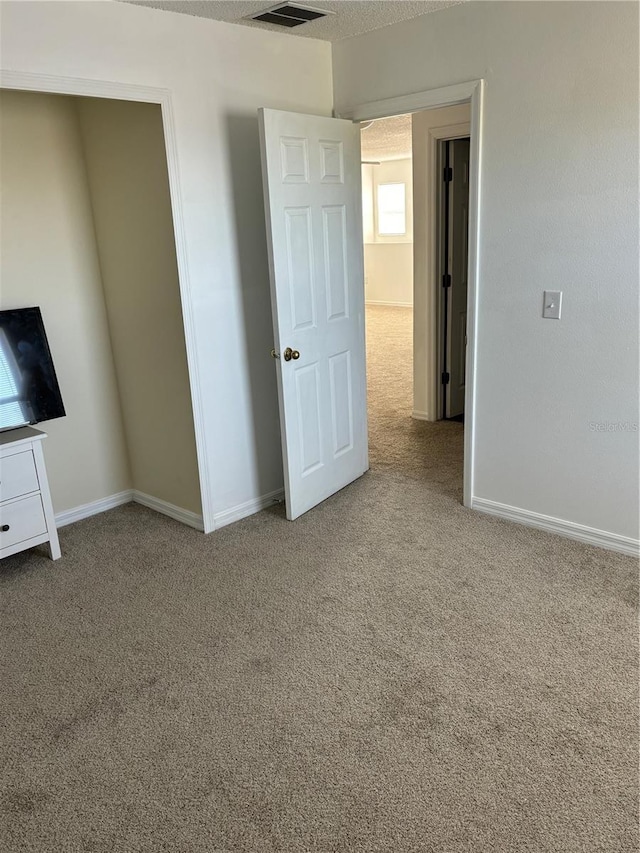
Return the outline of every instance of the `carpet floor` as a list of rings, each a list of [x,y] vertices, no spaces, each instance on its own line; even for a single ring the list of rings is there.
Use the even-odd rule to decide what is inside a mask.
[[[450,853],[626,853],[637,850],[637,564],[629,558],[468,511],[461,506],[462,424],[413,422],[410,413],[410,313],[396,308],[370,311],[371,472],[292,524],[277,506],[207,537],[140,506],[129,505],[61,529],[62,561],[51,563],[40,548],[5,559],[0,567],[0,794],[2,850],[50,853],[175,853],[335,851]]]

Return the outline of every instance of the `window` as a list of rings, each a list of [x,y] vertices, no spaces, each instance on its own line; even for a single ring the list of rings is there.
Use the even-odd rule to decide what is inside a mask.
[[[406,183],[386,183],[377,185],[377,207],[378,235],[383,236],[397,236],[406,234]]]

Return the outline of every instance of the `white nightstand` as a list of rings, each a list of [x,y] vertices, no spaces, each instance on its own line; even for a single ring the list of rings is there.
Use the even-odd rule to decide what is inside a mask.
[[[24,427],[0,433],[0,559],[36,545],[48,542],[51,558],[56,561],[61,554],[41,444],[47,434],[31,427]]]

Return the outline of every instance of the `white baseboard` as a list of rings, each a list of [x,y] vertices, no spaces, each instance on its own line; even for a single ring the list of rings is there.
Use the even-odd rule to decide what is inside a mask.
[[[56,526],[59,528],[133,501],[174,519],[200,531],[204,529],[202,516],[137,490],[128,490],[55,514]],[[269,493],[218,513],[214,516],[215,528],[220,528],[253,514],[284,499],[284,491],[280,489]]]
[[[284,490],[280,489],[266,494],[226,510],[219,512],[214,515],[215,529],[220,528],[242,519],[273,505],[275,503],[281,502],[284,498]]]
[[[55,514],[56,527],[59,528],[134,501],[175,519],[198,530],[203,530],[203,520],[201,516],[136,490],[128,490]]]
[[[137,490],[133,490],[132,495],[133,501],[172,518],[200,531],[204,529],[203,519],[202,516]]]
[[[413,410],[411,415],[413,419],[425,421],[434,422],[435,419],[431,418],[428,413],[416,410]]]
[[[365,305],[376,306],[396,307],[405,308],[413,308],[413,303],[401,302],[394,302],[379,300],[366,300]]]
[[[131,502],[133,494],[132,490],[126,490],[101,499],[78,506],[55,514],[56,527],[59,528],[114,508],[127,503]]]
[[[640,552],[640,541],[594,528],[485,499],[473,497],[470,508],[501,518],[570,538],[580,542],[620,552],[637,558]]]

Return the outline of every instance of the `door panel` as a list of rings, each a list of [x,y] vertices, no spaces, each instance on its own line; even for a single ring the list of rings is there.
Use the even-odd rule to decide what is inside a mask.
[[[304,208],[285,208],[284,213],[286,224],[286,253],[288,269],[288,284],[292,309],[293,329],[298,330],[315,325],[315,309],[313,243],[311,223],[311,209]]]
[[[344,183],[344,172],[343,145],[341,141],[324,140],[320,140],[319,143],[321,158],[321,174],[320,179],[322,183]]]
[[[283,137],[280,138],[280,143],[282,174],[282,179],[283,183],[308,183],[309,179],[309,167],[308,140],[304,138]]]
[[[328,321],[337,320],[348,317],[348,284],[347,261],[346,208],[342,205],[333,207],[323,207],[322,211],[323,219],[323,237],[325,266],[327,277],[327,285]]]
[[[300,444],[301,466],[301,473],[303,477],[323,467],[323,453],[320,411],[320,389],[319,366],[316,362],[305,366],[293,368],[295,375],[295,384]]]
[[[352,392],[351,367],[351,356],[349,351],[331,356],[329,360],[330,372],[331,408],[333,443],[333,454],[335,458],[353,449],[353,414],[354,404]]]
[[[349,121],[260,109],[260,125],[267,224],[275,350],[281,355],[276,361],[288,519],[295,518],[363,474],[368,467],[364,325],[364,302],[359,129]],[[284,353],[288,346],[300,356],[285,362]]]

